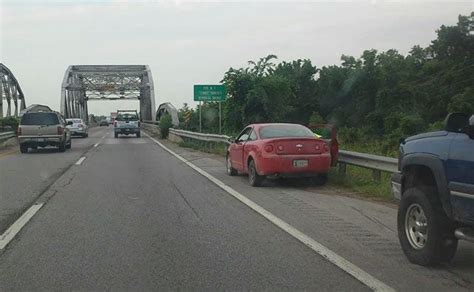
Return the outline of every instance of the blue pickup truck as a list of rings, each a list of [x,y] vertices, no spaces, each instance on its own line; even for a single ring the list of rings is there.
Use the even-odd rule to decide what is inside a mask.
[[[398,235],[403,251],[411,263],[427,266],[449,261],[454,257],[459,240],[466,240],[474,243],[474,116],[467,115],[462,113],[451,113],[446,119],[445,130],[441,131],[426,133],[410,137],[401,141],[399,160],[399,172],[392,175],[392,193],[400,202],[398,213]]]

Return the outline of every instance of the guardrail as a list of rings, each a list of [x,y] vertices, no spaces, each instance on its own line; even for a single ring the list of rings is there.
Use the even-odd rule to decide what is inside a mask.
[[[346,165],[352,165],[373,170],[373,180],[380,181],[382,171],[392,173],[397,172],[398,168],[398,160],[394,158],[350,151],[340,150],[338,159],[339,173],[344,174],[346,173]],[[222,143],[230,144],[228,140],[230,137],[225,135],[207,134],[175,129],[170,129],[170,133],[181,137],[185,137],[202,141]]]
[[[6,140],[16,136],[16,133],[12,131],[8,132],[0,132],[0,142],[2,142]]]

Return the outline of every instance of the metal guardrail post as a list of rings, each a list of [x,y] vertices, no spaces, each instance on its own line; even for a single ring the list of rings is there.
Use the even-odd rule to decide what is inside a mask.
[[[340,162],[338,162],[338,172],[341,176],[345,176],[346,174],[346,165],[347,167],[346,163]]]
[[[376,169],[373,169],[372,172],[372,177],[374,181],[379,182],[381,181],[381,171]]]

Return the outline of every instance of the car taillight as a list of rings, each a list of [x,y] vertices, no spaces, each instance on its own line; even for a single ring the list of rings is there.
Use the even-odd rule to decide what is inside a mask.
[[[271,153],[269,152],[273,152],[274,147],[272,146],[274,145],[269,144],[267,146],[266,144],[264,148],[265,152]]]
[[[22,132],[22,131],[21,127],[18,127],[17,131],[17,135],[20,136],[21,136]]]
[[[79,128],[83,128],[84,126],[81,124],[78,125]]]
[[[323,151],[325,152],[329,152],[329,148],[328,144],[325,143],[323,146]]]
[[[57,126],[57,129],[58,135],[62,135],[64,132],[64,128],[59,126],[58,128]]]

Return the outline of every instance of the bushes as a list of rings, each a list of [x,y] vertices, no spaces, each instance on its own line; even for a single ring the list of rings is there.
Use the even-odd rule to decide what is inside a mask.
[[[20,119],[15,117],[7,117],[5,118],[0,118],[0,131],[16,131],[18,127]]]
[[[169,134],[169,130],[172,126],[172,119],[170,115],[168,114],[164,114],[160,119],[159,125],[160,131],[160,135],[162,139],[166,139],[167,138]]]

